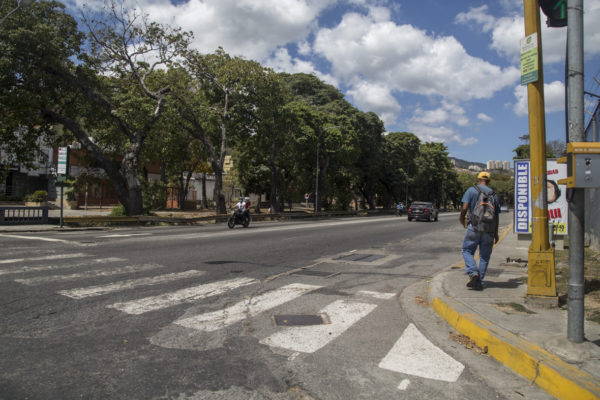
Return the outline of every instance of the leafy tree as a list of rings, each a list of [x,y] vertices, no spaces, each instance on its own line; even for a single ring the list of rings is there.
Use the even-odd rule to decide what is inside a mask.
[[[420,152],[421,143],[417,136],[411,133],[405,132],[391,132],[385,136],[385,143],[383,161],[383,176],[380,181],[385,190],[385,194],[387,198],[391,198],[395,203],[413,197],[416,193],[415,185],[417,176],[417,166],[416,161]]]
[[[160,117],[169,87],[153,86],[150,78],[157,67],[169,63],[180,54],[187,44],[187,35],[175,30],[152,23],[135,13],[120,12],[113,2],[94,18],[82,17],[90,38],[84,53],[83,34],[78,30],[76,22],[58,2],[38,2],[25,13],[19,13],[18,28],[1,41],[11,59],[9,75],[12,80],[9,93],[18,94],[7,109],[14,115],[21,114],[16,123],[29,127],[43,119],[44,131],[50,131],[51,126],[59,124],[77,139],[92,158],[107,172],[127,215],[142,214],[142,187],[138,177],[139,157],[147,136]],[[145,61],[155,56],[151,64]],[[27,109],[28,117],[21,113]]]
[[[184,65],[195,84],[180,91],[174,91],[173,96],[177,108],[184,122],[184,127],[190,135],[201,141],[207,153],[215,179],[214,197],[217,207],[217,213],[226,213],[225,198],[223,194],[223,168],[229,141],[233,141],[249,133],[252,103],[249,94],[253,91],[254,77],[261,73],[262,67],[257,63],[230,56],[219,48],[214,54],[202,55],[194,50],[186,53]]]
[[[377,185],[382,181],[385,174],[384,159],[384,146],[385,140],[383,135],[384,129],[383,123],[375,113],[364,113],[358,111],[351,114],[351,120],[358,137],[358,147],[360,150],[354,169],[356,177],[354,186],[362,195],[371,210],[376,207],[375,200],[377,192]]]
[[[435,202],[438,206],[446,204],[448,197],[448,188],[454,189],[456,178],[452,165],[448,157],[447,148],[443,143],[434,143],[428,142],[420,145],[420,153],[416,161],[418,173],[416,180],[416,190],[422,200]]]

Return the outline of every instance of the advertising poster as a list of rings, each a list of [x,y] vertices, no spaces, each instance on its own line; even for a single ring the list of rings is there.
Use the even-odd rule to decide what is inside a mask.
[[[567,165],[557,163],[556,160],[547,160],[547,188],[548,216],[549,220],[553,225],[553,233],[559,235],[564,235],[568,234],[568,226],[567,221],[568,213],[567,190],[566,185],[559,185],[558,180],[567,178]]]
[[[568,203],[566,197],[566,185],[559,185],[557,180],[567,178],[567,171],[566,164],[560,164],[553,160],[547,160],[547,196],[548,220],[552,225],[552,230],[555,235],[564,235],[568,234],[568,225],[567,221],[568,213]],[[517,233],[532,233],[532,213],[531,190],[530,184],[531,180],[529,160],[519,160],[515,162],[515,212],[514,231]]]

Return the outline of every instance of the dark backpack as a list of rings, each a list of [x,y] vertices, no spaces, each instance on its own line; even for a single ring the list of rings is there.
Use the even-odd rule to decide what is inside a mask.
[[[494,205],[495,204],[494,200],[495,192],[491,191],[488,193],[483,192],[477,185],[473,185],[479,193],[476,205],[472,211],[470,219],[473,229],[480,232],[489,232],[494,233],[496,229],[496,213]]]

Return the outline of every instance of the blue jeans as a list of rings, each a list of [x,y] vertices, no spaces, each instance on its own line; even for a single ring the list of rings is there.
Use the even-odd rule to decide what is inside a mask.
[[[488,265],[492,252],[494,241],[494,233],[480,232],[474,230],[471,225],[469,225],[466,232],[462,247],[462,253],[465,263],[466,271],[469,276],[471,276],[476,273],[479,274],[479,281],[481,282],[485,276]],[[480,260],[478,268],[474,255],[478,247]]]

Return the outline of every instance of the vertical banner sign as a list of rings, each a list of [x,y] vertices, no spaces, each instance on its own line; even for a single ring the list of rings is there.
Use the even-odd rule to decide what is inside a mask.
[[[538,74],[538,46],[537,33],[534,33],[520,40],[521,74],[521,85],[528,85],[526,84],[537,82],[539,77]]]
[[[567,190],[566,185],[559,185],[558,180],[567,177],[567,164],[560,164],[555,160],[547,160],[547,168],[546,175],[548,220],[552,225],[551,229],[555,235],[564,235],[568,234],[568,203],[566,197]],[[530,181],[531,183],[530,168],[530,162],[526,160],[515,161],[515,218],[514,229],[516,233],[532,233],[532,214]]]
[[[57,170],[57,174],[60,175],[67,175],[68,171],[68,147],[59,147],[58,150]]]
[[[515,218],[514,228],[516,233],[531,233],[531,224],[530,226],[532,212],[531,207],[530,178],[530,165],[529,161],[515,161],[515,188],[514,192],[515,196],[515,210],[514,214]]]
[[[568,225],[567,221],[568,215],[567,189],[566,185],[558,185],[558,179],[567,179],[567,164],[560,164],[555,160],[547,160],[547,197],[548,219],[552,226],[553,233],[556,235],[564,235],[568,234]]]

